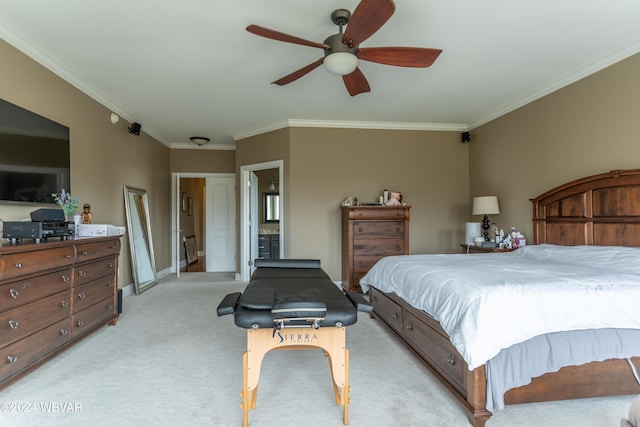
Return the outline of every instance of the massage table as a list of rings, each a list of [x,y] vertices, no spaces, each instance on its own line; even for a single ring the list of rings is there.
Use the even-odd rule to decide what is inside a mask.
[[[218,316],[233,314],[236,325],[247,330],[247,349],[243,355],[243,386],[241,394],[244,426],[248,426],[248,412],[256,406],[258,384],[262,360],[267,352],[274,349],[322,349],[329,362],[334,388],[336,404],[343,407],[343,423],[348,426],[349,386],[349,353],[346,347],[346,327],[356,323],[358,311],[371,313],[373,308],[361,294],[341,291],[321,268],[319,260],[281,259],[273,260],[258,260],[254,264],[256,268],[244,292],[237,292],[226,295],[217,308]]]

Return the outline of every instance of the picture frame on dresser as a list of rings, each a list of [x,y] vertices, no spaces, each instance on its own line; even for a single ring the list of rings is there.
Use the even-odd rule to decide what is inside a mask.
[[[135,291],[138,295],[157,284],[157,280],[151,229],[150,225],[148,196],[146,190],[129,186],[124,186],[124,193],[128,235],[131,260]]]

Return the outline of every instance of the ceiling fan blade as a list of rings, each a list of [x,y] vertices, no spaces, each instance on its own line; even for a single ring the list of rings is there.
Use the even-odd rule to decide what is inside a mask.
[[[358,67],[351,73],[343,76],[343,80],[348,91],[351,96],[355,96],[361,93],[370,92],[370,87],[367,80],[364,75]]]
[[[271,83],[276,84],[282,86],[290,83],[302,77],[315,69],[323,64],[324,58],[322,58],[296,71]]]
[[[296,44],[324,49],[329,49],[330,46],[322,43],[318,43],[293,36],[280,32],[263,27],[255,25],[250,25],[246,27],[247,31],[262,37],[269,38],[274,40],[286,42]]]
[[[367,39],[377,31],[393,14],[395,10],[395,3],[391,0],[362,0],[353,12],[346,29],[342,41],[352,47],[356,47],[362,42]]]
[[[357,58],[364,60],[389,65],[420,68],[429,67],[438,57],[442,51],[441,49],[406,47],[380,47],[376,48],[362,48],[357,51]]]

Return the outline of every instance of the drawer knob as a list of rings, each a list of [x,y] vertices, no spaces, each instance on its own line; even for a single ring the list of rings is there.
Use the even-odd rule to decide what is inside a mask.
[[[84,293],[79,293],[78,296],[80,300],[84,300],[86,296],[86,294]]]
[[[451,366],[456,364],[455,356],[453,354],[450,354],[447,359],[447,365]]]
[[[19,358],[15,355],[9,355],[7,358],[8,363],[13,364],[17,363],[18,359]]]
[[[19,295],[19,292],[15,289],[11,288],[9,292],[12,299],[17,299]]]
[[[358,230],[361,234],[363,231],[363,230],[360,226]]]
[[[67,254],[65,257],[68,259],[71,259],[72,257],[72,255],[71,254]]]
[[[109,281],[107,285],[109,288],[113,288],[114,286],[114,282],[110,281]]]
[[[81,320],[77,320],[76,324],[78,327],[82,327],[84,326],[84,322]]]
[[[399,314],[397,312],[393,312],[391,317],[393,318],[391,319],[397,320],[399,318]]]
[[[114,251],[118,248],[116,247],[118,246],[114,245],[110,248],[113,249]]]
[[[8,323],[11,329],[16,330],[18,329],[19,325],[19,323],[17,321],[13,320],[9,320]]]
[[[64,308],[68,308],[69,306],[69,302],[65,300],[61,300],[60,305]]]
[[[371,299],[372,302],[375,303],[377,302],[377,298],[376,296],[372,296]]]
[[[107,308],[109,311],[113,311],[114,307],[113,303],[109,303],[107,306]]]
[[[410,331],[413,330],[413,326],[412,323],[407,323],[406,328],[406,329]]]
[[[114,264],[113,262],[109,262],[108,266],[109,266],[110,269],[113,269],[114,268]]]
[[[17,263],[16,266],[16,268],[21,269],[25,266],[21,263]]]
[[[85,272],[81,270],[80,269],[79,274],[81,277],[86,277],[86,272]]]
[[[67,336],[68,334],[68,330],[64,328],[61,328],[59,332],[61,336]]]
[[[68,276],[64,275],[62,277],[63,282],[68,284],[70,282],[70,278]]]
[[[86,251],[82,251],[82,255],[88,255],[89,253],[89,252],[85,250]]]

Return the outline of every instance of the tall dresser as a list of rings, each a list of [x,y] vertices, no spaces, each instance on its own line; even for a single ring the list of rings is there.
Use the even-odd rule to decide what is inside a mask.
[[[117,279],[120,236],[93,237],[35,243],[27,242],[11,243],[5,240],[0,246],[0,389],[87,334],[108,323],[114,324],[118,316],[117,297]]]
[[[352,207],[342,207],[342,285],[345,290],[361,292],[359,281],[378,260],[386,256],[409,254],[409,232],[410,206],[389,207],[385,206],[354,206]]]

